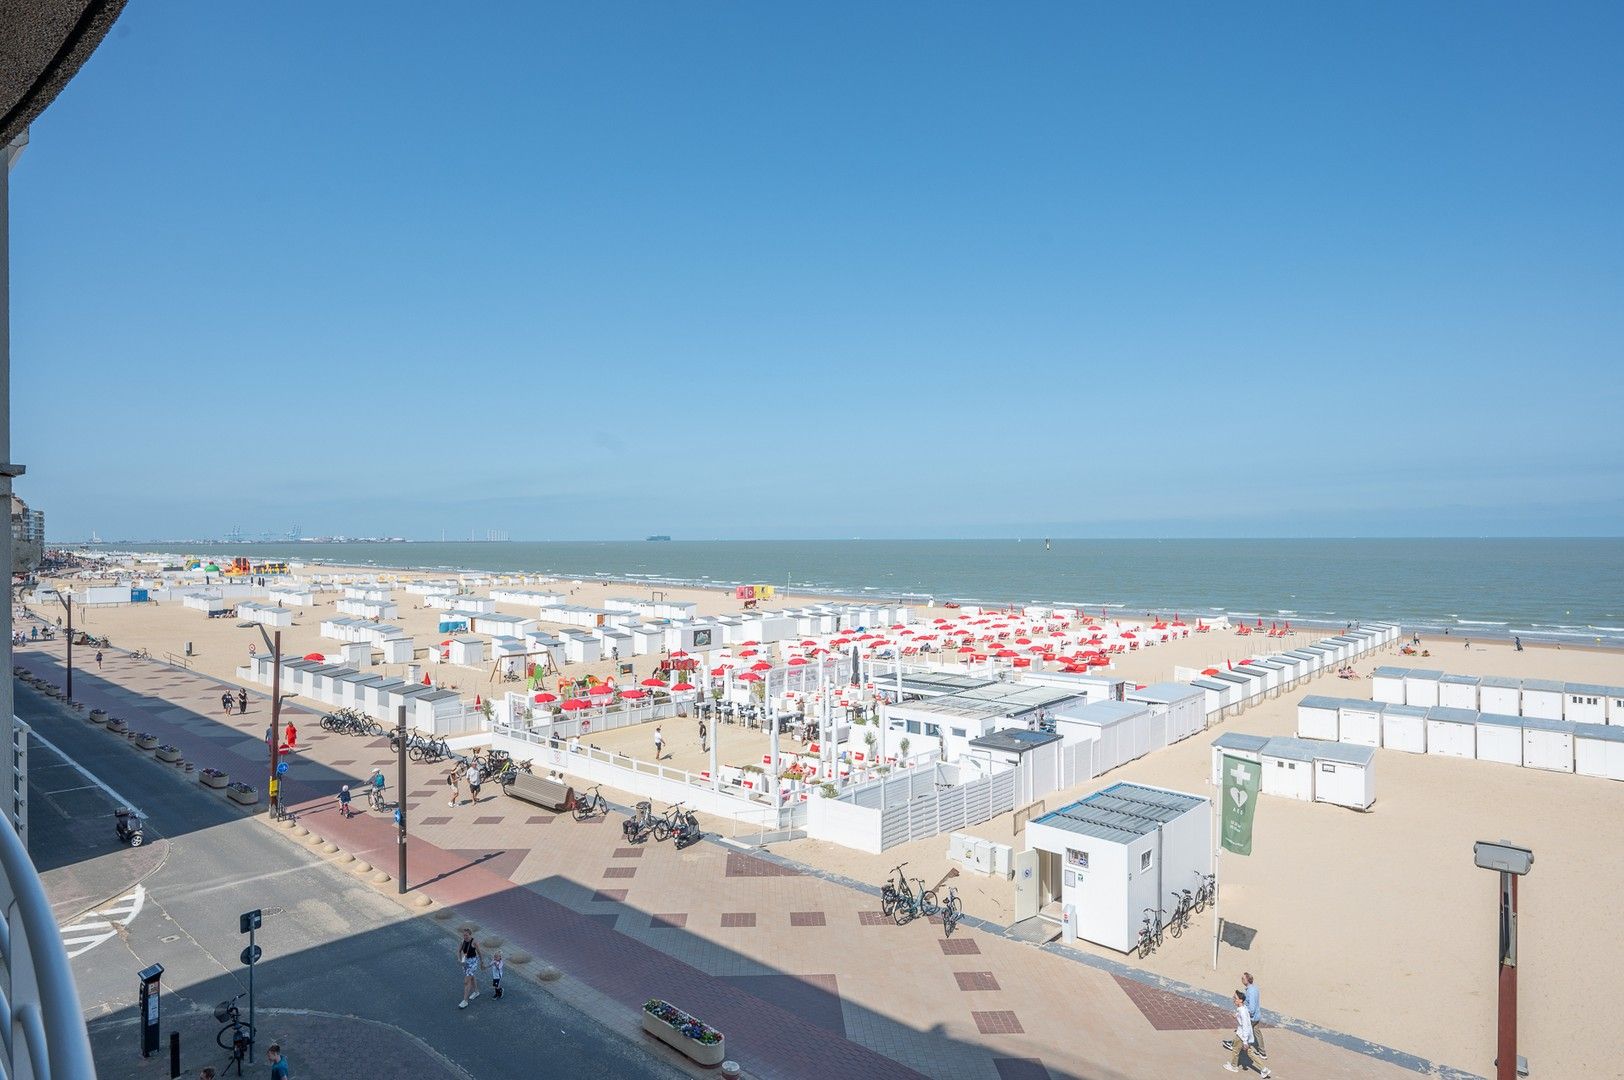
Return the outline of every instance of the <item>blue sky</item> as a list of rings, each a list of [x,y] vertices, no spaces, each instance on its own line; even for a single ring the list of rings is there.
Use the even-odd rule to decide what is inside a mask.
[[[1624,6],[1435,4],[1185,6],[624,4],[491,6],[451,20],[445,7],[132,5],[89,65],[40,121],[12,178],[13,456],[30,467],[19,487],[58,537],[178,538],[266,530],[434,537],[505,528],[514,539],[757,536],[1624,534],[1624,75],[1616,62]]]

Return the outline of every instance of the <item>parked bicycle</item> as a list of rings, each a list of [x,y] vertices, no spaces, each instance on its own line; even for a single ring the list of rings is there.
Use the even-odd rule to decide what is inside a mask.
[[[223,1024],[217,1035],[217,1044],[229,1053],[223,1069],[228,1070],[235,1066],[236,1074],[241,1077],[243,1063],[248,1057],[254,1036],[254,1028],[242,1019],[237,1003],[243,995],[239,994],[228,1001],[220,1003],[214,1010],[215,1019]]]
[[[652,804],[647,801],[641,801],[636,804],[633,815],[622,823],[623,835],[628,843],[640,843],[646,839],[654,827],[654,817],[652,813]]]
[[[1141,959],[1148,957],[1152,950],[1161,945],[1163,928],[1162,917],[1164,913],[1163,909],[1146,908],[1142,926],[1136,946]]]
[[[1180,937],[1190,920],[1193,908],[1193,896],[1190,890],[1186,889],[1181,891],[1175,890],[1170,893],[1174,903],[1169,923],[1167,928],[1174,938]]]
[[[680,848],[696,841],[702,836],[697,817],[694,813],[682,809],[684,803],[671,804],[663,815],[653,820],[653,833],[657,842],[675,838],[676,847]]]
[[[963,917],[962,904],[954,886],[949,886],[946,897],[943,901],[941,907],[941,913],[944,935],[950,938],[954,929]]]
[[[130,653],[131,659],[138,660],[146,660],[150,659],[150,653],[145,647],[134,650]]]
[[[906,863],[892,869],[896,876],[896,883],[887,882],[882,888],[882,911],[891,916],[898,925],[903,925],[915,918],[938,914],[942,909],[934,892],[924,886],[922,879],[913,879],[917,889],[911,886],[908,878],[901,872]]]
[[[573,808],[574,815],[577,821],[586,821],[600,813],[607,813],[607,804],[600,792],[600,786],[595,786],[583,795],[578,793],[575,797]]]
[[[1195,911],[1200,912],[1210,903],[1215,903],[1217,890],[1215,875],[1196,871],[1195,873],[1201,881],[1194,894]]]

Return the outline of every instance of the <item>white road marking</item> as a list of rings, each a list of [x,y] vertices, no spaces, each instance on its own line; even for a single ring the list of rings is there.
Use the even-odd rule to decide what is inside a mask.
[[[78,957],[98,945],[116,936],[118,927],[129,925],[143,908],[146,893],[142,885],[137,884],[132,892],[118,898],[106,907],[90,914],[103,918],[89,917],[61,928],[64,946],[70,959]],[[103,931],[98,933],[86,933],[86,931]]]

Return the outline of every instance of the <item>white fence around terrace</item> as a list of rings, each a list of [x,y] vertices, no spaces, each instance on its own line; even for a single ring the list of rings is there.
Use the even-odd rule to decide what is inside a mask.
[[[835,799],[812,799],[807,805],[807,835],[875,854],[911,840],[931,837],[975,825],[1014,809],[1020,770],[1012,769],[960,783],[960,769],[939,763],[931,768],[914,769],[852,789]]]

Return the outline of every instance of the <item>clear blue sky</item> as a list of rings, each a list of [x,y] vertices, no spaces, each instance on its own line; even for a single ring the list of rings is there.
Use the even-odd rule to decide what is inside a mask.
[[[245,530],[441,535],[506,528],[514,539],[757,536],[1624,534],[1624,7],[1615,3],[1301,5],[594,4],[486,6],[132,4],[97,55],[41,120],[13,177],[14,458],[30,466],[19,486],[58,537],[178,538]]]

